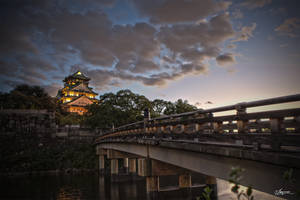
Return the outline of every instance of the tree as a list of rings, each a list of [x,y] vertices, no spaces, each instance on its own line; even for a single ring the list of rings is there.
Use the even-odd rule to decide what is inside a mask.
[[[115,94],[111,93],[107,93],[101,96],[100,97],[100,105],[90,105],[88,108],[88,113],[86,114],[85,123],[90,126],[94,127],[98,127],[104,129],[110,129],[113,125],[117,127],[122,125],[139,121],[143,119],[143,109],[151,107],[151,103],[145,96],[139,95],[134,93],[129,90],[120,90]]]
[[[0,95],[0,100],[1,108],[4,109],[45,109],[55,111],[56,107],[55,99],[49,96],[44,90],[44,89],[38,86],[31,86],[23,84],[24,85],[19,85],[11,91],[9,93],[1,94]]]
[[[164,112],[166,109],[169,102],[159,99],[155,99],[155,100],[151,102],[151,106],[153,111],[152,117],[156,117],[161,115],[165,113]]]
[[[189,104],[187,100],[178,99],[175,103],[176,111],[177,114],[188,112],[189,112],[197,110],[197,107],[194,106]]]
[[[164,114],[169,115],[174,114],[178,114],[182,113],[189,112],[197,110],[197,107],[194,106],[189,104],[187,100],[178,99],[175,103],[169,102],[167,102],[166,107],[165,111],[164,109]]]
[[[166,101],[160,99],[156,99],[152,102],[143,95],[136,94],[129,90],[119,90],[116,94],[112,93],[106,93],[100,96],[100,102],[98,105],[94,104],[88,107],[88,112],[86,113],[84,123],[89,126],[94,127],[98,127],[104,130],[110,129],[113,125],[116,127],[127,124],[143,120],[143,111],[148,108],[152,118],[164,114],[168,115],[173,114],[177,114],[191,111],[196,110],[196,107],[191,105],[186,101],[180,99],[174,103]]]

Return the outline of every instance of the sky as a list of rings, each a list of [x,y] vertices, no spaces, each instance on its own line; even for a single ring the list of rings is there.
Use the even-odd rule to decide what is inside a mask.
[[[134,92],[145,96],[152,100],[157,98],[174,101],[180,98],[188,100],[192,104],[205,108],[227,105],[235,103],[300,93],[300,21],[300,0],[168,0],[0,0],[0,90],[6,93],[20,83],[43,86],[50,95],[56,96],[57,90],[63,87],[63,78],[79,70],[92,79],[90,85],[100,95],[109,92],[116,92],[122,89],[129,89]]]

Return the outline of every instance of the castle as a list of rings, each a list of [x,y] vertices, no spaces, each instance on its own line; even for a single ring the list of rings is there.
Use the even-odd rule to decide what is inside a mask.
[[[87,86],[89,85],[90,78],[86,77],[82,72],[78,71],[73,74],[69,76],[65,77],[64,81],[63,79],[64,84],[64,88],[60,89],[57,94],[57,97],[62,104],[64,109],[69,112],[76,113],[81,115],[87,112],[86,106],[90,104],[97,103],[99,101],[95,98],[98,94],[93,91],[91,87]]]

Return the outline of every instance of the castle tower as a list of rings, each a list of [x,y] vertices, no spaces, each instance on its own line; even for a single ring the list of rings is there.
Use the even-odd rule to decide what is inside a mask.
[[[57,94],[57,97],[61,103],[62,103],[64,108],[69,112],[77,113],[81,115],[87,112],[86,106],[93,103],[98,103],[98,100],[94,97],[96,97],[97,93],[93,92],[92,88],[88,86],[90,78],[86,77],[84,74],[79,71],[78,71],[73,74],[67,77],[63,80],[64,84],[64,88],[60,89]]]

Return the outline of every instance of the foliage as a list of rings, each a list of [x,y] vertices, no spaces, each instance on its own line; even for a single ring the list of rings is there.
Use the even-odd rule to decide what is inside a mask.
[[[83,119],[83,117],[82,116],[75,113],[69,113],[65,115],[60,115],[59,120],[59,124],[62,125],[68,125],[81,124]]]
[[[207,186],[207,187],[204,188],[204,192],[202,194],[205,199],[206,200],[211,200],[211,196],[212,190],[211,188]]]
[[[189,104],[188,101],[180,99],[173,103],[169,101],[158,99],[151,101],[144,96],[134,93],[129,90],[121,90],[116,93],[106,93],[100,96],[100,103],[88,106],[88,113],[84,116],[79,116],[81,115],[67,113],[62,107],[61,103],[55,98],[50,97],[44,90],[44,89],[38,86],[20,85],[8,93],[0,93],[0,108],[5,109],[45,109],[55,111],[56,119],[56,123],[60,125],[83,124],[92,127],[98,127],[104,130],[109,129],[113,126],[117,127],[126,124],[143,120],[143,111],[147,108],[149,111],[152,118],[165,115],[177,114],[196,110],[197,108]]]
[[[294,190],[296,195],[298,197],[300,197],[300,189],[295,187],[295,181],[296,181],[293,174],[294,174],[294,170],[291,168],[289,169],[285,171],[284,170],[283,177],[284,181],[289,184],[291,184],[293,192]]]
[[[117,127],[122,125],[139,121],[143,120],[143,111],[148,108],[152,118],[165,114],[169,115],[172,114],[177,114],[185,112],[196,110],[196,107],[191,105],[186,101],[180,99],[174,103],[158,99],[151,101],[142,95],[136,94],[128,90],[119,90],[116,94],[110,93],[103,94],[100,98],[100,103],[91,105],[88,108],[88,112],[85,117],[84,123],[89,126],[94,127],[98,127],[104,129],[109,129],[113,126]]]
[[[134,122],[139,121],[143,119],[143,109],[151,107],[151,102],[144,96],[133,93],[129,90],[121,90],[115,94],[111,93],[106,93],[100,97],[100,103],[91,105],[88,108],[88,112],[85,118],[85,124],[86,124],[92,127],[99,127],[103,129],[109,129],[113,126],[118,126]]]
[[[253,200],[254,198],[254,196],[252,194],[252,188],[250,185],[247,189],[245,193],[244,190],[241,190],[240,192],[240,182],[242,179],[241,173],[245,171],[245,170],[239,167],[233,167],[231,171],[230,176],[229,182],[233,184],[234,184],[231,189],[231,191],[237,195],[237,199],[239,200],[242,199]]]
[[[56,104],[55,99],[49,96],[44,90],[44,89],[38,86],[20,85],[19,85],[14,89],[8,93],[1,93],[0,96],[0,107],[3,109],[45,109],[54,111],[56,108]]]
[[[293,176],[293,169],[292,168],[288,170],[283,173],[283,176],[284,180],[285,180],[292,183],[293,181],[294,183]]]

